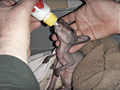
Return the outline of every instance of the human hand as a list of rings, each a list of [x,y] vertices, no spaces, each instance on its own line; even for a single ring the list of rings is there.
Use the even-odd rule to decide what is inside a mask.
[[[14,56],[18,58],[27,63],[28,57],[29,48],[30,40],[30,31],[39,27],[40,26],[40,22],[39,22],[31,16],[31,14],[33,7],[37,0],[21,0],[18,2],[17,3],[13,0],[0,0],[0,31],[0,54],[5,54]]]
[[[120,32],[119,23],[119,15],[120,11],[119,8],[119,4],[117,4],[111,0],[85,0],[86,2],[86,4],[84,6],[64,17],[62,18],[67,22],[71,22],[76,20],[76,22],[70,26],[76,31],[77,35],[86,35],[90,36],[91,40],[94,40],[103,38],[108,36],[112,34],[118,33]],[[72,53],[78,50],[86,44],[86,43],[82,44],[81,44],[73,46],[70,50],[71,54]],[[59,46],[59,42],[60,43],[56,35],[54,34],[53,36],[52,34],[52,38],[55,42],[56,40],[56,45]]]

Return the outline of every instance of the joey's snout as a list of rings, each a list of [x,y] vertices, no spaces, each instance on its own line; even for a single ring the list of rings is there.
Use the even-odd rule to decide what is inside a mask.
[[[70,30],[71,28],[69,24],[63,20],[59,18],[57,22],[54,26],[55,28],[55,32],[57,32],[63,30],[63,31],[66,30]]]

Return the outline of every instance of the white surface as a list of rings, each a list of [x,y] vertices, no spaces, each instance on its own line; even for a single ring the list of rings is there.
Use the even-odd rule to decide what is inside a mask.
[[[50,55],[55,53],[55,51],[52,53],[51,51],[48,51],[44,52],[34,55],[30,57],[29,62],[28,64],[30,68],[31,68],[36,78],[40,84],[40,90],[46,90],[49,85],[49,83],[50,83],[53,72],[54,71],[50,69],[50,68],[54,61],[56,57],[52,57],[48,63],[46,64],[42,64],[42,63],[46,57]]]
[[[50,51],[45,52],[41,53],[31,56],[29,60],[29,65],[32,70],[34,73],[38,81],[42,81],[45,77],[48,71],[53,63],[55,59],[55,57],[52,57],[48,63],[44,64],[42,64],[42,63],[46,57],[52,54],[52,52]]]
[[[52,57],[48,63],[46,64],[42,64],[42,63],[46,57],[55,53],[55,49],[52,53],[52,51],[48,51],[37,54],[30,57],[28,65],[29,65],[29,66],[32,70],[40,85],[40,90],[47,90],[48,87],[51,81],[52,76],[53,74],[53,70],[49,68],[51,67],[51,66],[54,62],[55,59],[56,61],[56,57]],[[57,80],[55,88],[57,88],[61,86],[62,85],[60,77],[57,79]]]

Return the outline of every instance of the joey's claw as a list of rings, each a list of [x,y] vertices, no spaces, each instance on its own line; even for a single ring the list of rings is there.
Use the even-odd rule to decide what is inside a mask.
[[[51,57],[52,56],[47,56],[49,57],[46,57],[42,63],[43,64],[44,64],[48,63]]]
[[[59,73],[58,69],[54,69],[53,74],[57,77],[59,77]]]
[[[46,59],[41,63],[44,64],[45,64],[49,62],[50,61]]]
[[[49,62],[51,58],[55,56],[55,54],[51,55],[50,55],[46,57],[42,63],[44,64]]]

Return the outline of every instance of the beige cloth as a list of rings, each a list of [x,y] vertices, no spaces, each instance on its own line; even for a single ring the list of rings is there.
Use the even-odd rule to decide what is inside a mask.
[[[106,39],[99,40],[91,42],[84,47],[83,46],[82,50],[86,56],[85,57],[77,66],[74,72],[73,79],[73,84],[74,90],[120,90],[120,51],[119,44],[114,41],[114,40],[110,38],[106,38]]]

